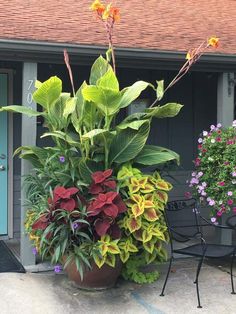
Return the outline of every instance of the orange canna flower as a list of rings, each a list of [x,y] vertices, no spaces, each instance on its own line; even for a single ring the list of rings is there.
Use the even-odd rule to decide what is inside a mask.
[[[213,47],[216,48],[219,46],[219,38],[215,37],[211,37],[210,39],[209,37],[208,44],[208,45]]]
[[[98,15],[101,16],[102,16],[105,10],[105,7],[100,7],[96,10]]]
[[[91,9],[91,10],[96,11],[103,10],[104,12],[105,8],[104,5],[99,1],[101,0],[95,0],[90,7]]]
[[[120,20],[120,10],[118,8],[114,7],[112,7],[110,11],[111,16],[114,20],[115,22],[119,22]]]

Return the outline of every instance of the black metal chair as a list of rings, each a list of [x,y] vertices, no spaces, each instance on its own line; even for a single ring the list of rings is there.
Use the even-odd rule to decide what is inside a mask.
[[[170,238],[171,255],[168,269],[165,281],[160,296],[164,296],[165,289],[171,268],[172,262],[174,258],[174,253],[188,255],[200,258],[198,264],[194,283],[196,285],[198,304],[198,308],[201,308],[199,289],[198,280],[202,264],[205,258],[221,258],[229,256],[232,257],[230,271],[231,278],[232,294],[235,294],[233,278],[233,265],[236,252],[236,246],[234,245],[213,244],[205,242],[203,235],[203,227],[208,226],[224,229],[236,229],[236,215],[229,217],[226,221],[226,225],[214,224],[201,216],[195,199],[190,199],[186,200],[181,200],[168,202],[165,212],[165,216]],[[185,242],[196,239],[197,243],[179,249],[175,249],[176,242]]]

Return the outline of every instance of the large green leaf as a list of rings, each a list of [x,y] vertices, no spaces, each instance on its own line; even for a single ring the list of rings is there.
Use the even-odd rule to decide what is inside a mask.
[[[120,163],[128,161],[134,159],[136,156],[142,149],[145,144],[149,134],[150,129],[150,125],[149,121],[147,121],[138,129],[140,130],[135,130],[128,128],[117,133],[117,134],[113,139],[111,143],[109,155],[109,160],[110,164],[113,162]]]
[[[111,67],[106,59],[105,59],[101,56],[99,56],[95,61],[93,65],[92,66],[90,75],[89,82],[91,85],[96,85],[98,79],[99,80],[110,68],[111,70]]]
[[[67,104],[72,98],[70,97],[70,93],[61,93],[58,99],[52,104],[51,104],[47,114],[45,113],[46,122],[48,125],[50,130],[51,129],[61,130],[66,127],[68,123],[67,118],[68,117],[64,116],[64,112]]]
[[[121,91],[123,95],[119,104],[119,108],[124,108],[131,104],[132,102],[138,98],[142,91],[146,89],[149,85],[149,83],[144,81],[138,81],[133,84],[133,85],[128,87]]]
[[[12,106],[8,106],[0,107],[0,112],[2,111],[6,111],[11,112],[24,114],[30,117],[33,117],[43,115],[43,113],[39,112],[36,111],[28,107],[15,105],[10,105]]]
[[[155,81],[157,82],[157,86],[156,93],[157,100],[161,100],[163,98],[164,94],[164,80],[159,80],[161,81]]]
[[[136,130],[138,130],[143,124],[147,122],[147,120],[133,120],[135,121],[127,122],[122,122],[121,124],[117,125],[118,130],[119,129],[123,129],[130,128]]]
[[[67,119],[69,115],[75,111],[75,110],[77,99],[76,97],[70,97],[72,98],[68,98],[66,101],[63,113],[63,116]]]
[[[59,97],[62,91],[62,82],[58,77],[54,76],[53,76],[41,84],[41,86],[34,92],[33,97],[34,101],[39,104],[44,108],[48,110],[51,105],[56,102],[56,101]]]
[[[140,164],[149,166],[152,165],[162,164],[169,161],[174,160],[179,164],[179,162],[180,158],[178,154],[171,150],[162,147],[150,145],[145,145],[141,152],[135,157],[134,162]]]
[[[99,109],[103,112],[103,114],[107,116],[112,115],[118,111],[119,109],[119,104],[121,97],[121,96],[120,92],[117,92],[113,90],[100,87],[96,86],[87,86],[83,88],[82,93],[83,97],[88,101],[90,101],[94,102]]]
[[[20,146],[15,150],[14,155],[15,155],[21,152],[21,156],[23,156],[25,152],[31,153],[35,155],[39,160],[40,162],[44,163],[44,162],[47,158],[49,154],[47,150],[45,148],[41,148],[36,146]]]
[[[109,89],[113,90],[117,92],[119,91],[119,83],[114,72],[112,68],[110,68],[97,82],[97,86],[107,89]]]
[[[76,93],[76,100],[77,98],[75,109],[73,113],[72,111],[71,117],[71,121],[75,129],[78,133],[82,133],[82,123],[86,128],[87,130],[92,129],[96,121],[96,114],[95,116],[96,110],[96,106],[90,102],[84,99],[83,94],[82,96],[82,91],[85,86],[87,86],[86,82],[84,81]]]
[[[97,136],[102,134],[103,133],[107,133],[108,131],[104,129],[93,129],[82,136],[82,139],[86,140],[87,139],[91,139]]]
[[[47,132],[42,135],[41,134],[41,138],[48,137],[50,136],[57,139],[60,139],[66,142],[71,145],[76,147],[80,147],[81,146],[79,140],[79,138],[77,139],[72,138],[70,135],[64,132],[60,131],[54,131],[52,132]]]
[[[166,105],[154,107],[152,108],[148,108],[144,111],[147,113],[147,117],[163,118],[167,118],[176,116],[179,112],[183,106],[183,105],[176,103],[167,103]]]

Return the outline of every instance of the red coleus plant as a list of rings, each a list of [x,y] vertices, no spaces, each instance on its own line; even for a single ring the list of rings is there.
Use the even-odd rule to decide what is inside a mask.
[[[103,172],[99,171],[92,174],[92,179],[93,181],[89,189],[89,192],[97,197],[91,201],[87,209],[89,218],[93,217],[95,219],[93,221],[95,230],[98,236],[102,236],[108,233],[114,238],[118,238],[122,235],[119,228],[115,221],[118,215],[126,211],[127,208],[120,195],[120,194],[114,191],[110,191],[116,189],[116,181],[111,179],[112,172],[111,168]]]
[[[47,211],[36,220],[32,226],[33,231],[34,230],[45,230],[51,221],[54,221],[56,217],[52,214],[55,210],[60,209],[65,210],[70,212],[74,210],[74,209],[78,207],[77,197],[81,197],[78,195],[79,189],[74,187],[68,188],[64,188],[66,187],[59,186],[54,189],[53,194],[53,198],[48,198],[48,203],[49,207]]]
[[[112,169],[108,169],[103,172],[101,171],[94,172],[92,175],[92,179],[93,181],[89,189],[89,193],[94,194],[104,193],[107,189],[114,190],[116,189],[116,184],[115,180],[112,180],[111,177],[112,173]]]

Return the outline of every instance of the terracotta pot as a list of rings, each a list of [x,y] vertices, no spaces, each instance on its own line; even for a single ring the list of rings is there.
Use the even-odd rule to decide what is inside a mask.
[[[106,289],[110,288],[114,286],[118,278],[121,273],[122,266],[122,262],[117,258],[115,268],[105,264],[100,268],[96,267],[98,266],[93,262],[91,263],[92,269],[88,269],[84,271],[83,281],[80,276],[77,270],[75,262],[73,261],[70,262],[65,269],[69,279],[75,283],[80,288],[90,290],[99,290]]]

